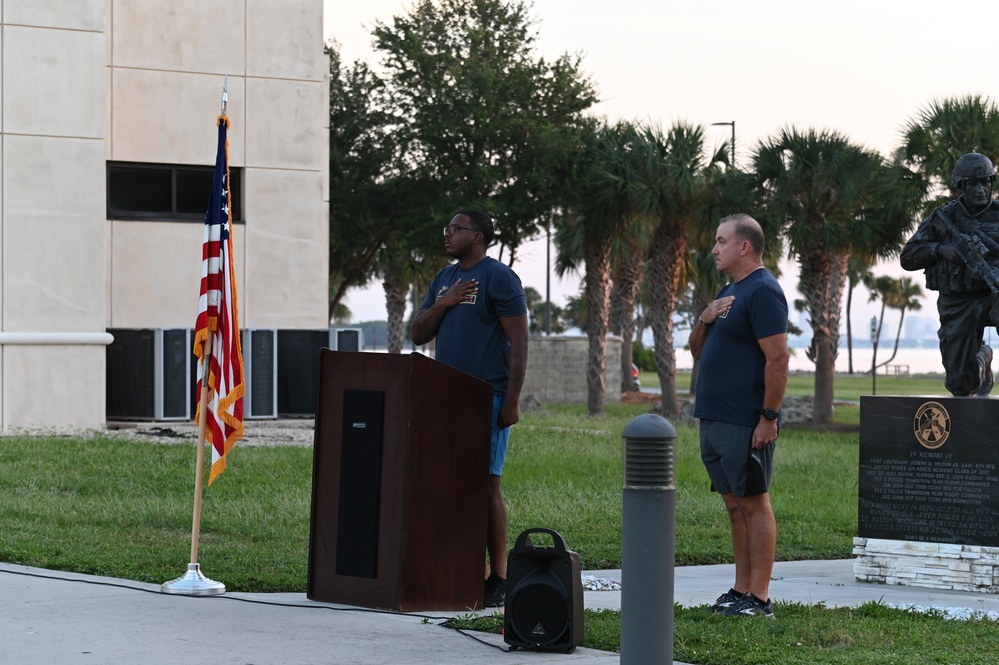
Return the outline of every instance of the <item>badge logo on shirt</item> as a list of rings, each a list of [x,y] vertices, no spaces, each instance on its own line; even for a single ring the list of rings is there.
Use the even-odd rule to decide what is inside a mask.
[[[477,295],[477,291],[466,295],[460,304],[469,304],[474,305],[476,302]],[[438,300],[449,290],[449,286],[446,285],[441,287],[436,297]]]

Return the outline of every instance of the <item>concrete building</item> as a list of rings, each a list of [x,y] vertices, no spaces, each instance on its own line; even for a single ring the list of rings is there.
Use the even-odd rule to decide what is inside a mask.
[[[230,165],[241,186],[234,236],[241,324],[244,329],[323,329],[328,327],[328,66],[323,51],[322,0],[0,0],[0,403],[0,431],[98,429],[107,421],[106,359],[111,330],[192,329],[197,314],[205,197],[200,213],[193,209],[185,182],[201,181],[214,162],[223,77],[228,74]]]

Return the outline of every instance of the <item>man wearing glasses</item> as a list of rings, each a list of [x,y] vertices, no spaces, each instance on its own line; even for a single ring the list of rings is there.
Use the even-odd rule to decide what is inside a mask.
[[[468,210],[456,214],[444,231],[445,254],[457,261],[438,272],[431,283],[426,297],[412,324],[411,337],[416,345],[427,344],[436,337],[436,359],[492,384],[494,389],[489,484],[487,547],[491,573],[485,583],[485,606],[501,607],[505,601],[507,514],[500,483],[511,426],[519,421],[519,399],[526,372],[528,345],[528,323],[525,293],[519,277],[506,265],[485,254],[494,237],[494,226],[491,218],[483,212]]]

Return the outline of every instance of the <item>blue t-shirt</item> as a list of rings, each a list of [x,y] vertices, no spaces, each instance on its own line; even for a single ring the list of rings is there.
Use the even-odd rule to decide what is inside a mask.
[[[520,316],[527,313],[526,298],[520,278],[506,265],[488,256],[466,271],[456,262],[439,271],[431,283],[426,297],[421,307],[426,310],[460,278],[464,282],[474,279],[478,281],[477,295],[467,297],[465,302],[450,308],[444,315],[436,335],[436,359],[492,384],[496,395],[505,394],[507,383],[507,354],[510,344],[499,321],[500,317]]]
[[[731,424],[753,426],[759,422],[760,408],[776,406],[763,404],[765,389],[764,379],[766,358],[757,340],[787,331],[788,304],[778,281],[765,269],[758,269],[738,282],[727,284],[716,297],[735,295],[735,299],[727,315],[719,316],[709,328],[701,353],[696,390],[694,414],[696,418],[721,421]]]

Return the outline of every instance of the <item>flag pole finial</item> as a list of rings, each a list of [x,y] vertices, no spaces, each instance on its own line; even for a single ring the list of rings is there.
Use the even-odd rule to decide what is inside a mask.
[[[228,76],[226,72],[224,78],[221,107],[221,115],[226,117],[227,113],[227,80]]]

